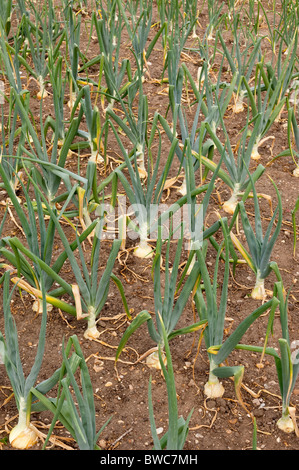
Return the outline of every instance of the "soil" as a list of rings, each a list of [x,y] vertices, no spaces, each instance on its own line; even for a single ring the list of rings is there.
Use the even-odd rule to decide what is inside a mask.
[[[152,394],[156,424],[163,435],[168,426],[168,405],[166,385],[161,371],[148,367],[142,356],[155,346],[144,324],[133,334],[116,365],[114,360],[117,347],[130,321],[126,316],[117,287],[112,282],[108,298],[97,323],[101,334],[98,340],[89,341],[84,338],[86,323],[54,308],[48,315],[44,358],[38,382],[50,377],[62,361],[62,344],[72,335],[77,335],[88,366],[94,393],[97,430],[111,417],[111,420],[100,436],[99,443],[102,449],[120,451],[150,451],[153,445],[148,411],[148,385],[152,376]],[[299,440],[295,433],[288,435],[279,430],[276,423],[281,415],[281,399],[274,359],[266,356],[260,367],[260,354],[236,350],[228,358],[228,365],[243,365],[245,369],[241,391],[243,404],[237,398],[232,380],[224,379],[225,394],[219,399],[205,399],[203,388],[207,379],[209,366],[207,353],[203,341],[198,349],[199,332],[175,337],[170,344],[176,384],[179,412],[185,419],[193,408],[185,450],[243,450],[253,448],[253,417],[257,426],[257,448],[263,450],[299,450]],[[288,146],[286,125],[288,112],[284,108],[279,120],[273,124],[267,135],[272,136],[260,148],[261,162],[267,169],[256,185],[259,192],[272,198],[273,209],[278,202],[270,177],[276,183],[281,195],[283,207],[283,225],[270,259],[278,263],[286,291],[291,288],[289,303],[289,329],[291,341],[298,339],[299,327],[298,251],[293,255],[292,211],[298,198],[298,180],[291,174],[295,166],[291,157],[272,159]],[[114,272],[122,281],[133,319],[142,309],[154,314],[153,282],[151,275],[152,260],[137,259],[133,254],[134,240],[128,240],[115,265]],[[247,264],[239,263],[234,274],[231,268],[225,327],[225,339],[241,321],[262,303],[250,297],[255,278]],[[33,298],[28,294],[15,291],[11,308],[18,329],[20,353],[25,375],[29,373],[34,361],[38,343],[40,317],[32,310]],[[159,42],[150,56],[150,75],[145,76],[144,89],[149,101],[150,119],[158,109],[164,116],[168,105],[167,84],[161,82],[163,67],[163,50]],[[17,422],[17,410],[12,390],[4,365],[0,365],[0,437],[2,450],[12,450],[7,438],[10,430]],[[226,185],[218,179],[208,207],[207,223],[212,224],[216,209],[222,216],[226,216],[221,205],[230,194]],[[253,323],[243,339],[243,343],[262,346],[265,338],[268,316],[268,312]],[[245,122],[247,110],[234,116],[230,107],[225,116],[225,125],[232,143],[237,142]],[[53,432],[60,440],[47,446],[52,450],[77,449],[77,444],[58,422]],[[109,167],[98,166],[98,183],[104,178],[120,159],[115,140],[110,135],[108,146]],[[186,44],[184,59],[192,74],[196,74],[199,54],[186,47],[196,47],[196,39]],[[48,412],[32,414],[32,422],[45,436],[52,417]],[[26,243],[17,220],[9,216],[6,220],[3,235],[15,235]],[[81,36],[80,45],[90,59],[100,52],[97,41]],[[199,317],[190,299],[178,326],[189,326]],[[264,227],[268,225],[272,213],[268,198],[260,197],[260,204]],[[268,344],[277,348],[281,332],[278,315]],[[34,117],[38,117],[40,102],[35,98],[36,84],[30,81],[32,100],[31,110]],[[177,199],[178,183],[164,193],[164,202],[169,203]],[[208,19],[204,6],[197,27],[199,36],[205,31]],[[102,244],[101,264],[103,268],[110,250],[111,240]],[[276,275],[271,272],[266,281],[268,299],[272,294]],[[209,245],[207,261],[212,274],[216,251]],[[66,263],[62,272],[68,282],[74,282],[72,270]],[[291,406],[299,407],[299,384],[292,393]],[[50,96],[43,103],[45,117],[53,112]],[[68,161],[69,169],[78,169],[78,158],[75,152]],[[84,174],[88,157],[83,151],[80,156],[80,171]],[[124,53],[133,60],[127,36],[124,31]],[[83,20],[90,25],[91,10],[86,6]],[[254,216],[253,201],[248,199],[246,206],[249,215]],[[90,255],[90,245],[85,241],[84,246],[87,260]],[[179,163],[176,159],[170,176],[176,175]],[[265,54],[271,55],[266,38],[263,43]],[[216,55],[213,71],[220,67],[220,59]],[[71,240],[72,229],[65,224],[65,230]],[[271,11],[271,2],[262,2],[267,11]],[[265,22],[259,31],[267,35],[267,26]],[[163,134],[163,144],[167,152],[169,143]],[[32,450],[42,449],[42,438]],[[4,331],[3,314],[0,318],[0,331]],[[6,207],[0,204],[0,221]],[[222,24],[225,37],[229,39],[229,33]],[[58,237],[55,255],[61,248]],[[153,24],[158,13],[154,6]],[[182,252],[182,267],[187,253]],[[95,65],[92,71],[96,77],[97,69]],[[25,201],[21,190],[18,197]],[[2,191],[3,203],[7,198]]]

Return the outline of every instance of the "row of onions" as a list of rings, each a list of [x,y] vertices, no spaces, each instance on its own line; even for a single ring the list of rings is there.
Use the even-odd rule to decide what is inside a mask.
[[[290,21],[298,17],[296,2],[285,0],[274,34],[261,1],[249,1],[247,9],[235,2],[205,1],[210,25],[204,33],[199,26],[200,2],[187,0],[122,2],[118,0],[68,1],[45,0],[39,9],[32,1],[19,0],[0,3],[0,66],[5,88],[2,107],[0,185],[5,194],[6,211],[0,226],[1,284],[3,288],[4,331],[0,336],[0,354],[13,389],[20,422],[10,431],[9,440],[14,448],[26,449],[36,444],[40,433],[30,422],[30,411],[50,410],[54,418],[44,445],[49,441],[58,418],[82,449],[99,449],[98,440],[108,422],[97,432],[92,387],[87,366],[76,334],[64,345],[61,365],[50,378],[36,385],[44,354],[48,311],[56,308],[86,323],[85,339],[91,341],[99,337],[98,322],[112,282],[116,285],[129,324],[116,351],[116,363],[133,333],[145,323],[154,346],[145,356],[148,366],[161,369],[167,386],[169,409],[169,430],[162,438],[158,436],[154,417],[150,381],[149,386],[150,422],[155,449],[180,449],[184,446],[192,413],[185,419],[179,415],[170,342],[178,336],[199,332],[209,358],[209,372],[204,391],[207,397],[221,397],[224,392],[223,379],[233,376],[237,398],[242,402],[240,391],[245,368],[241,365],[232,367],[224,365],[233,351],[244,349],[274,357],[282,400],[282,416],[277,425],[285,432],[295,432],[296,424],[290,401],[298,373],[298,360],[292,356],[288,325],[288,297],[278,265],[272,259],[273,249],[281,231],[283,209],[280,192],[272,181],[277,205],[263,234],[259,198],[267,195],[257,193],[256,184],[267,170],[260,162],[259,146],[268,139],[275,139],[270,130],[285,109],[288,113],[288,149],[275,158],[291,155],[296,167],[294,177],[298,176],[299,134],[297,122],[296,94],[298,89],[297,22],[291,35]],[[132,318],[125,287],[114,271],[121,252],[126,249],[128,231],[137,240],[134,257],[151,261],[154,292],[154,315],[145,309]],[[19,351],[18,334],[10,309],[11,298],[20,290],[28,292],[34,300],[33,308],[40,314],[41,325],[36,359],[29,375],[25,378]],[[227,337],[224,327],[229,289],[230,267],[245,263],[254,272],[256,281],[250,296],[257,301],[257,307]],[[165,115],[158,111],[150,116],[145,84],[151,77],[151,55],[156,49],[162,52],[163,69],[160,85],[167,83],[168,110]],[[232,194],[222,205],[223,212],[210,227],[205,221],[216,182],[220,179]],[[264,312],[270,312],[264,345],[243,345],[242,339],[249,328]],[[244,116],[244,125],[236,148],[231,144],[224,117],[228,111]],[[101,241],[109,237],[109,223],[116,231],[105,268],[100,275]],[[181,179],[177,201],[160,211],[164,192]],[[266,344],[275,321],[280,321],[282,334],[278,341],[280,354]],[[182,328],[177,327],[190,300],[198,316],[195,322]],[[121,160],[114,170],[109,170],[110,135],[117,144]],[[6,219],[14,216],[24,237],[6,235]],[[40,103],[39,119],[31,113],[32,81],[38,88],[36,96]],[[196,77],[184,59],[191,51],[200,58]],[[262,44],[269,40],[273,51],[273,61],[265,63]],[[277,277],[268,301],[265,283],[271,271]],[[130,58],[122,59],[124,31],[130,43]],[[98,55],[88,58],[88,45],[95,40],[99,45]],[[71,263],[73,279],[71,283],[63,277],[65,262]],[[206,260],[208,250],[213,250],[215,261],[213,274]],[[254,221],[248,214],[246,203],[250,196],[254,202]],[[258,33],[262,20],[269,28],[266,38]],[[53,104],[53,114],[45,118],[44,103]],[[79,44],[88,27],[87,52]],[[295,249],[298,202],[293,211]],[[65,231],[65,225],[73,229],[74,240],[71,244]],[[184,210],[187,215],[187,226],[175,217]],[[175,259],[171,260],[170,247],[174,240],[177,244]],[[215,73],[213,60],[220,55],[222,63]],[[80,158],[88,152],[85,170],[80,168]],[[188,257],[183,257],[183,242],[188,237]],[[70,163],[78,159],[78,171],[70,170]],[[120,208],[124,194],[131,207]],[[54,246],[58,237],[61,249],[57,257]],[[80,372],[82,393],[76,381],[76,371]],[[57,398],[48,398],[48,392],[57,389]],[[225,34],[230,34],[232,47],[228,48]],[[83,21],[91,5],[90,22]],[[90,259],[86,261],[85,247],[90,248]],[[244,244],[240,240],[240,223],[244,233]],[[105,178],[97,170],[106,168]],[[74,390],[76,401],[70,393],[70,386]],[[182,275],[179,267],[186,262]]]

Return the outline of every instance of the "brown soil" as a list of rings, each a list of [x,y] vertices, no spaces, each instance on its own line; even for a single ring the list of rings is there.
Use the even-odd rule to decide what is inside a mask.
[[[114,360],[116,349],[129,322],[126,316],[116,287],[111,283],[109,298],[103,309],[98,325],[101,335],[98,341],[88,341],[83,338],[85,323],[55,309],[48,316],[45,352],[39,380],[47,379],[60,364],[62,341],[77,334],[88,365],[93,386],[98,430],[111,417],[111,421],[100,436],[100,445],[107,450],[150,450],[153,444],[148,414],[148,383],[151,375],[154,408],[157,427],[167,430],[168,416],[168,405],[166,387],[161,371],[150,369],[140,357],[154,346],[144,325],[131,337],[116,366]],[[299,440],[295,434],[287,435],[278,430],[276,423],[281,413],[281,400],[274,359],[265,357],[262,368],[258,367],[260,360],[259,354],[237,351],[231,354],[228,360],[229,365],[245,365],[242,394],[246,410],[237,399],[232,380],[223,380],[225,391],[222,399],[206,400],[203,391],[208,372],[208,359],[204,344],[197,350],[199,334],[176,337],[170,344],[175,374],[179,411],[184,418],[194,409],[184,450],[243,450],[252,448],[253,416],[257,424],[257,447],[263,450],[299,450]],[[297,281],[299,274],[297,258],[293,256],[293,242],[291,212],[298,197],[298,181],[291,175],[295,165],[290,157],[276,160],[266,167],[273,157],[287,147],[286,119],[288,114],[284,110],[279,121],[269,131],[270,138],[261,148],[261,162],[267,169],[257,184],[258,191],[272,197],[274,208],[278,202],[269,176],[275,181],[281,193],[283,208],[283,226],[272,255],[272,260],[278,263],[286,290],[292,287],[289,305],[289,328],[291,341],[299,338],[299,310]],[[122,280],[133,317],[143,310],[154,313],[153,283],[151,276],[151,261],[138,260],[132,253],[133,241],[128,241],[125,252],[121,254],[113,272]],[[16,291],[11,306],[18,330],[20,351],[25,374],[30,371],[37,349],[40,320],[32,310],[32,298],[24,292],[21,298]],[[247,265],[239,264],[230,279],[225,336],[229,334],[244,318],[261,304],[249,297],[255,278]],[[149,100],[150,116],[157,110],[163,114],[168,104],[166,85],[160,83],[163,66],[163,52],[159,44],[150,57],[150,75],[143,85]],[[6,439],[9,431],[16,422],[17,410],[9,381],[4,366],[0,365],[0,435],[3,450],[11,449]],[[266,314],[253,324],[243,340],[245,344],[263,345],[268,319]],[[221,204],[230,194],[225,185],[218,179],[209,208],[208,223],[215,218],[215,208],[224,216]],[[225,117],[225,123],[231,139],[235,142],[246,118],[246,112],[236,116],[229,109]],[[43,412],[32,416],[32,422],[45,434],[52,415]],[[190,325],[194,320],[193,307],[189,300],[179,326]],[[53,432],[67,445],[76,449],[76,444],[61,427],[57,426]],[[22,239],[22,233],[10,216],[5,225],[4,235],[13,233]],[[280,334],[278,317],[268,344],[277,347]],[[261,198],[262,213],[266,226],[271,213],[267,199]],[[188,66],[195,74],[197,59],[196,54],[189,53],[185,58]],[[108,153],[111,164],[119,157],[111,137]],[[164,196],[167,203],[176,199],[178,190],[174,187]],[[265,285],[270,296],[276,278],[270,274]],[[98,45],[95,40],[88,48],[88,58],[98,53]],[[291,403],[295,407],[299,405],[299,386],[293,392]],[[205,28],[207,17],[203,12],[200,17],[199,35]],[[50,98],[43,103],[45,116],[52,112]],[[72,271],[65,266],[64,274],[67,281],[73,282]],[[39,103],[33,98],[32,107],[33,115],[38,116]],[[106,242],[108,246],[103,246],[102,265],[110,248],[110,242]],[[75,154],[68,167],[77,169],[77,159]],[[209,247],[209,259],[213,265],[215,251]],[[249,200],[246,204],[249,213],[253,213],[253,203]],[[81,170],[84,175],[84,165],[87,160],[83,155],[81,159]],[[124,40],[126,54],[132,58],[128,45]],[[103,168],[99,167],[99,182],[104,176]],[[81,47],[86,47],[88,38],[82,38]],[[0,318],[0,331],[3,331],[3,314]],[[86,256],[89,257],[89,245],[85,242]],[[85,21],[90,20],[90,11],[86,11]],[[4,212],[4,206],[0,206],[0,220]],[[179,169],[175,160],[173,174]],[[41,440],[33,449],[41,449]],[[164,143],[166,150],[169,145],[164,135]],[[50,448],[57,449],[63,448],[58,444]],[[217,67],[217,57],[213,67]]]

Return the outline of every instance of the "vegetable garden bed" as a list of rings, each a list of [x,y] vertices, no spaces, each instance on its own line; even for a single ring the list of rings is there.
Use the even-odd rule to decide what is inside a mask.
[[[296,96],[298,3],[288,0],[280,2],[162,1],[56,1],[34,2],[19,0],[3,8],[0,43],[1,78],[3,83],[0,209],[1,316],[0,448],[11,451],[24,442],[18,423],[23,401],[34,430],[27,443],[30,449],[63,449],[148,450],[161,447],[189,450],[297,450],[299,446],[296,418],[298,395],[296,349],[299,335],[298,304],[298,260],[296,208],[299,195],[296,174],[299,147]],[[147,231],[142,209],[157,205],[162,214]],[[76,433],[74,404],[81,406],[79,390],[86,401],[80,424],[86,435]],[[175,225],[177,214],[183,214],[193,237],[181,236],[181,224]],[[277,422],[286,414],[292,433],[280,429]],[[207,396],[207,389],[217,390],[220,381],[224,389],[220,396]],[[198,244],[197,220],[203,230],[203,242]],[[262,296],[253,296],[259,280]],[[166,229],[159,233],[158,219]],[[236,113],[235,103],[245,108]],[[63,375],[54,375],[61,366]],[[138,243],[142,256],[135,252]]]

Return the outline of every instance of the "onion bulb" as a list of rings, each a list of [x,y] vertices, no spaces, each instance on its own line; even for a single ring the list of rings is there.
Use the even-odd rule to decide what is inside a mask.
[[[36,299],[34,302],[32,307],[33,311],[39,314],[42,314],[43,312],[43,304],[42,299]],[[46,305],[47,312],[51,312],[53,308],[53,305],[48,303]]]
[[[12,446],[17,449],[24,450],[29,448],[35,445],[38,440],[38,436],[34,428],[29,425],[25,426],[18,424],[11,431],[9,436],[9,440]]]
[[[146,360],[146,365],[147,363],[148,367],[154,368],[159,370],[161,369],[161,365],[159,357],[159,352],[156,350],[149,355]],[[162,352],[162,359],[165,366],[167,364],[167,360],[164,352]]]
[[[256,161],[260,159],[261,157],[259,153],[258,148],[259,144],[257,143],[255,143],[253,147],[251,155],[251,159],[255,160]]]
[[[187,194],[187,190],[186,179],[185,176],[181,186],[180,187],[178,191],[180,195],[181,194],[183,196],[185,196]]]
[[[134,255],[140,258],[152,258],[153,254],[153,250],[146,239],[142,240],[141,239],[139,245],[135,248],[134,253]]]
[[[227,213],[233,215],[235,211],[236,207],[238,203],[239,189],[239,184],[236,184],[231,196],[228,200],[224,202],[223,206],[223,210]]]
[[[293,176],[298,177],[299,177],[299,167],[296,167],[293,172]]]
[[[245,93],[244,90],[241,90],[239,94],[237,95],[234,106],[233,107],[233,112],[236,114],[240,113],[244,111],[244,97]]]
[[[38,435],[34,427],[30,423],[27,414],[26,405],[26,401],[24,397],[20,397],[19,404],[19,414],[18,423],[11,431],[9,435],[9,441],[13,448],[24,450],[29,448],[33,446],[37,443],[38,439]]]
[[[256,281],[255,286],[252,291],[251,297],[254,299],[258,300],[262,300],[265,299],[266,296],[264,284],[264,279],[260,277],[260,274],[258,270],[256,277]]]
[[[100,163],[104,162],[104,159],[100,154],[98,150],[98,149],[93,150],[93,144],[90,145],[91,149],[91,156],[89,157],[89,161],[92,162],[96,163]]]
[[[67,106],[68,106],[70,110],[72,110],[77,97],[76,92],[71,92],[70,94],[70,98],[67,104]],[[81,104],[79,102],[77,109],[80,109]]]
[[[40,101],[41,100],[47,97],[48,95],[48,93],[46,89],[44,88],[43,88],[37,93],[37,97]]]
[[[224,388],[222,384],[219,380],[217,376],[213,374],[212,370],[216,367],[218,366],[214,364],[213,360],[211,360],[210,365],[210,370],[208,382],[206,383],[204,387],[204,391],[205,395],[209,398],[220,398],[223,396],[224,392]]]
[[[216,382],[209,381],[205,384],[204,391],[205,395],[209,398],[220,398],[223,396],[224,390],[224,386],[223,388],[221,381],[220,383],[218,379],[217,380]]]
[[[293,409],[288,408],[287,410],[277,422],[277,424],[278,428],[286,433],[291,433],[295,431],[295,426],[292,418],[289,412],[289,411]]]
[[[49,94],[45,88],[44,82],[41,76],[40,78],[39,76],[38,80],[39,86],[39,92],[37,93],[37,97],[40,101],[41,100],[47,97]]]
[[[96,326],[96,320],[95,311],[94,307],[89,307],[87,321],[88,319],[88,325],[86,330],[84,334],[84,338],[91,340],[95,340],[96,339],[100,336],[100,332],[98,330]]]

